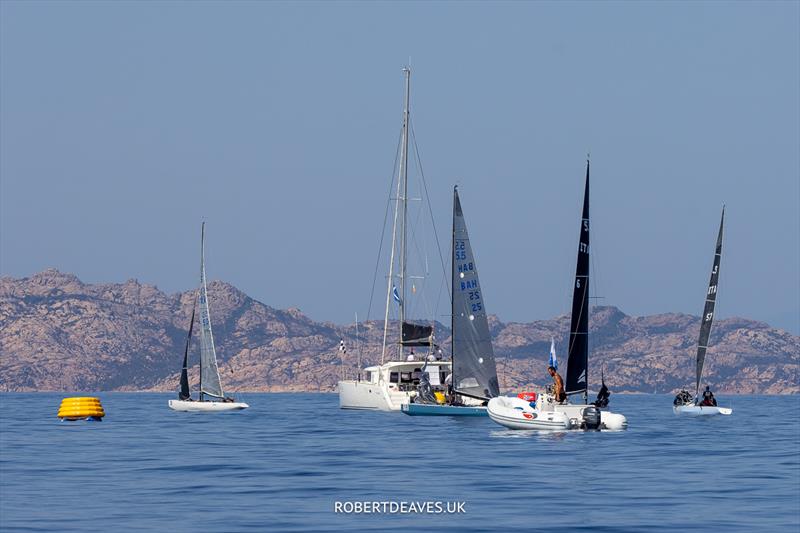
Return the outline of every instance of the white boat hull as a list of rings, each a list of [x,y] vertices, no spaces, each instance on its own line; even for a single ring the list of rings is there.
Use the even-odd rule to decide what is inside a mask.
[[[519,398],[502,396],[490,399],[487,408],[487,413],[494,422],[511,429],[532,430],[566,430],[571,428],[570,418],[565,414],[552,411],[543,413],[532,407],[529,402]]]
[[[691,405],[684,405],[674,406],[673,410],[676,415],[692,417],[726,415],[732,415],[732,408],[728,408],[715,406],[702,406],[690,404]]]
[[[340,408],[345,409],[390,411],[400,411],[402,405],[410,402],[410,393],[385,390],[385,385],[360,381],[347,380],[338,382],[339,400]]]
[[[389,362],[379,366],[366,367],[363,372],[368,378],[360,380],[343,380],[338,382],[339,404],[342,409],[392,411],[399,412],[402,405],[410,403],[417,393],[413,383],[408,381],[398,382],[401,376],[411,377],[415,373],[426,367],[426,361],[400,361]],[[427,362],[427,372],[432,386],[442,388],[443,375],[450,372],[450,363],[445,361]]]
[[[573,430],[582,429],[584,422],[584,413],[587,408],[595,406],[579,404],[553,404],[546,395],[541,395],[535,407],[528,401],[515,397],[501,397],[490,399],[486,410],[490,418],[497,423],[511,429],[562,430]],[[623,430],[627,428],[627,419],[621,414],[600,410],[600,429],[609,430]]]
[[[241,410],[250,407],[247,403],[239,402],[198,401],[169,400],[168,404],[171,409],[183,412],[220,412]]]

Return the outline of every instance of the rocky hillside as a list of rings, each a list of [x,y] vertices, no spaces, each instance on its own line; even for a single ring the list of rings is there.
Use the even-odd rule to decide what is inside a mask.
[[[122,284],[84,284],[76,276],[49,270],[24,279],[0,278],[0,391],[174,390],[177,386],[179,368],[195,291],[169,295],[132,279]],[[254,300],[229,284],[216,281],[209,285],[209,300],[223,383],[228,390],[286,391],[331,391],[340,377],[353,375],[357,358],[355,327],[314,322],[295,309],[277,310]],[[607,384],[615,391],[670,392],[693,381],[693,364],[699,319],[690,315],[667,314],[644,317],[630,317],[614,307],[596,307],[591,322],[592,373],[604,367]],[[736,318],[715,323],[707,363],[708,382],[720,392],[757,393],[799,393],[800,338],[760,322]],[[562,361],[570,317],[562,316],[532,323],[504,323],[492,316],[490,320],[503,388],[530,387],[548,382],[545,370],[551,336],[556,337]],[[380,359],[381,322],[359,323],[359,345],[363,364]],[[449,352],[449,329],[437,323],[437,338]],[[342,337],[349,348],[343,366],[337,348]],[[192,347],[196,362],[197,343],[195,338]],[[190,375],[196,380],[197,368]]]

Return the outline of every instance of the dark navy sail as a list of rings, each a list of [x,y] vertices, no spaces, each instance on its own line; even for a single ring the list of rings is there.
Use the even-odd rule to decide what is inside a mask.
[[[565,392],[569,394],[584,393],[588,390],[588,333],[589,311],[589,244],[590,240],[589,223],[589,164],[587,160],[584,198],[578,250],[576,271],[573,289],[573,296]]]
[[[185,350],[183,362],[180,379],[180,387],[179,400],[188,400],[191,396],[188,377],[188,355],[195,317],[196,306],[193,306],[193,308],[187,337],[185,346]]]
[[[724,207],[723,207],[716,246],[714,259],[701,322],[696,362],[696,397],[699,392],[701,378],[711,329],[713,320],[719,276],[719,271],[721,258],[724,220]]]
[[[452,381],[456,391],[472,396],[488,399],[500,395],[494,355],[476,264],[470,242],[457,190],[454,189],[452,280],[452,332],[453,346]]]

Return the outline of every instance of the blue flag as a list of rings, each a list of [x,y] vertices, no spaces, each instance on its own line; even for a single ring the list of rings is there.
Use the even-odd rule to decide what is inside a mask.
[[[551,340],[550,356],[548,366],[552,366],[556,371],[558,368],[558,364],[556,352],[554,339],[552,337]]]
[[[395,301],[402,305],[402,300],[399,295],[396,286],[393,286],[392,295]]]

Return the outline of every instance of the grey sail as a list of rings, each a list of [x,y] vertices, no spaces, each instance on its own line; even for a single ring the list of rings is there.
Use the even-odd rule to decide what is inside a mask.
[[[497,377],[495,359],[476,265],[468,234],[458,193],[456,188],[454,192],[452,263],[452,328],[453,350],[452,382],[456,391],[471,396],[488,399],[499,395],[499,386]]]
[[[696,361],[696,397],[699,392],[702,373],[713,320],[717,291],[722,248],[724,217],[724,207],[723,207],[715,251],[714,259],[701,322]]]
[[[199,297],[200,321],[200,345],[201,385],[200,389],[201,395],[205,394],[222,399],[223,394],[217,362],[211,325],[207,294],[206,278],[204,262],[204,222],[201,231],[201,268]]]

